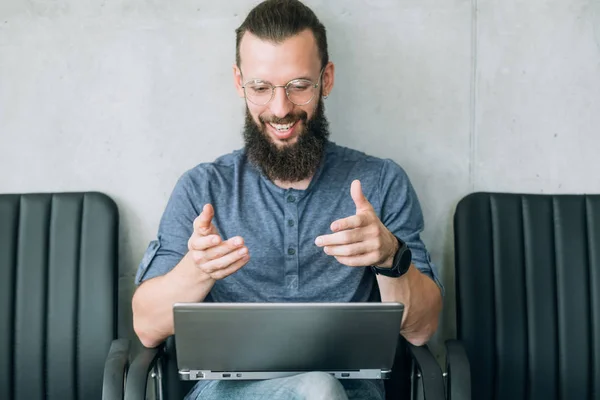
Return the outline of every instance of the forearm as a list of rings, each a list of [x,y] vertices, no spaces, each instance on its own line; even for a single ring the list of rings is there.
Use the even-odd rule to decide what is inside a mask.
[[[142,344],[147,347],[155,347],[174,332],[173,314],[172,307],[175,302],[202,302],[210,291],[215,282],[209,276],[201,272],[194,264],[188,253],[175,268],[165,275],[151,279],[141,284],[135,292],[132,300],[133,318],[134,329]]]
[[[380,275],[377,276],[382,302],[399,302],[405,305],[405,309],[400,333],[410,342],[415,345],[421,345],[427,342],[437,329],[439,316],[442,308],[442,301],[440,289],[433,280],[411,265],[407,273],[399,278],[391,278]]]

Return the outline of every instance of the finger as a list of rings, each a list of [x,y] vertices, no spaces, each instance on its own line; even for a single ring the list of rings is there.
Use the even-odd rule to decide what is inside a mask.
[[[229,266],[225,268],[216,271],[210,274],[211,278],[218,280],[222,279],[234,273],[243,267],[250,260],[250,256],[251,255],[247,254],[240,259]]]
[[[344,265],[352,267],[364,267],[373,265],[376,263],[376,259],[373,255],[369,254],[362,254],[364,255],[350,256],[339,256],[335,257],[338,262]]]
[[[230,252],[230,253],[202,264],[200,267],[205,273],[211,274],[215,272],[226,268],[235,263],[241,259],[249,254],[247,247],[243,247]]]
[[[374,243],[366,242],[360,242],[347,245],[343,245],[325,246],[323,249],[326,254],[332,256],[342,256],[347,257],[360,255],[372,252],[377,249],[376,245]]]
[[[238,237],[231,238],[217,246],[214,246],[204,251],[204,259],[207,261],[214,260],[224,256],[234,251],[239,249],[244,248],[244,242],[243,238],[238,236]]]
[[[362,241],[364,237],[363,229],[354,229],[350,230],[345,230],[331,234],[327,235],[323,235],[316,238],[315,244],[320,247],[326,246],[341,245],[350,244]]]
[[[352,229],[358,228],[365,225],[367,221],[364,215],[355,215],[335,221],[331,224],[330,229],[334,232],[338,232],[343,230]]]
[[[351,196],[355,204],[357,214],[361,211],[369,211],[373,210],[373,208],[369,201],[366,198],[363,193],[361,183],[359,180],[354,180],[351,185]]]
[[[205,236],[209,232],[212,227],[212,219],[214,216],[214,209],[211,204],[207,204],[203,207],[203,211],[200,214],[194,221],[194,230],[200,234]]]
[[[202,236],[197,234],[193,234],[190,238],[188,242],[188,249],[191,251],[202,251],[219,245],[222,241],[221,237],[217,235]]]

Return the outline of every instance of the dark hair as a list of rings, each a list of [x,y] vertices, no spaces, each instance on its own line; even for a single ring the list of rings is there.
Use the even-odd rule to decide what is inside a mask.
[[[329,61],[327,46],[326,29],[311,9],[298,0],[266,0],[254,7],[250,12],[240,27],[236,29],[236,62],[239,68],[241,66],[240,45],[243,36],[247,31],[261,39],[270,41],[274,43],[280,43],[289,38],[307,29],[311,30],[315,38],[323,68],[326,66]]]

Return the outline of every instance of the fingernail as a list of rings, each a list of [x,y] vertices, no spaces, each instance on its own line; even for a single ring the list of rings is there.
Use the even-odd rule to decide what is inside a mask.
[[[323,241],[321,237],[318,237],[317,239],[316,237],[315,244],[319,246],[321,245]]]
[[[234,241],[234,245],[238,246],[242,244],[242,239],[240,238],[235,238]]]
[[[243,255],[247,253],[247,248],[243,248],[239,250],[238,253],[238,254]]]
[[[219,242],[219,238],[217,237],[213,237],[212,242],[214,244],[218,244]]]
[[[333,224],[332,227],[331,227],[333,231],[335,231],[339,228],[338,224]]]

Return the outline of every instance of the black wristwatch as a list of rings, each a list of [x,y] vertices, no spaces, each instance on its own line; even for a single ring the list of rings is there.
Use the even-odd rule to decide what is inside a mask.
[[[376,274],[385,275],[384,276],[397,278],[405,274],[408,270],[412,262],[412,254],[410,250],[407,245],[403,241],[396,237],[398,241],[399,245],[398,251],[394,255],[392,266],[391,268],[386,268],[373,266],[371,267],[374,273]]]

